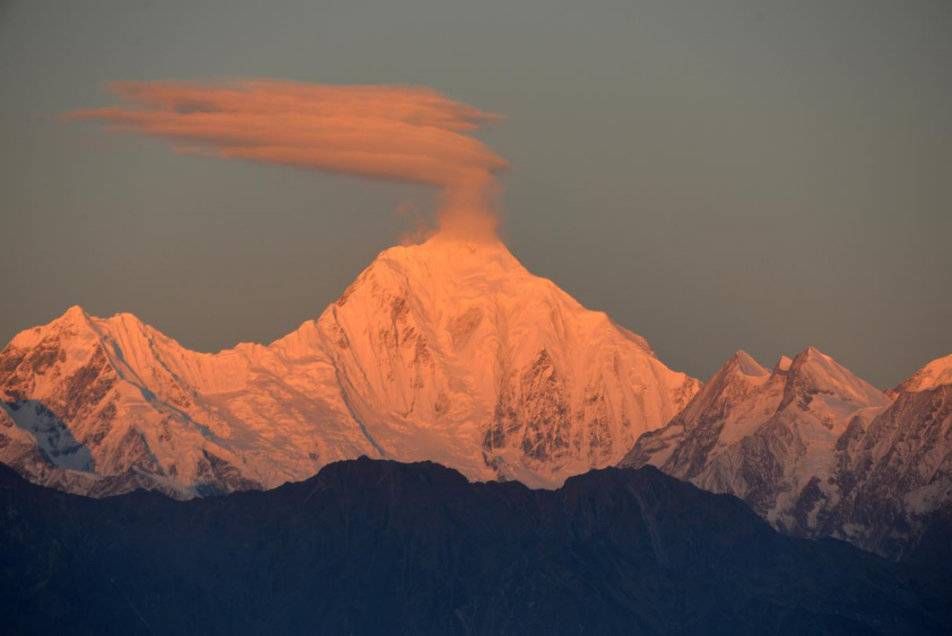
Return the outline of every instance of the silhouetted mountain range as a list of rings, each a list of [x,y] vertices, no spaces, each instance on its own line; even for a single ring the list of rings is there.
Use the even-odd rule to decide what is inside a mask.
[[[404,464],[363,458],[330,464],[312,479],[275,488],[181,502],[144,491],[95,500],[31,484],[0,466],[0,598],[9,633],[505,633],[947,633],[950,625],[950,582],[941,569],[887,561],[839,541],[798,539],[779,534],[734,496],[710,494],[652,468],[596,470],[567,480],[559,490],[531,490],[519,483],[470,483],[456,471],[431,463]]]

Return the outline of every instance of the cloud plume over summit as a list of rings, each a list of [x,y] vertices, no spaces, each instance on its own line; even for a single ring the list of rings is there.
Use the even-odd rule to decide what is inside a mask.
[[[69,117],[104,122],[116,130],[136,132],[170,140],[178,150],[294,166],[322,171],[424,184],[439,188],[442,197],[440,219],[442,230],[483,231],[496,225],[490,206],[496,175],[507,167],[506,162],[470,133],[500,117],[457,102],[431,89],[419,87],[365,85],[321,85],[269,80],[253,80],[211,85],[181,82],[119,82],[109,86],[124,105],[76,111]]]

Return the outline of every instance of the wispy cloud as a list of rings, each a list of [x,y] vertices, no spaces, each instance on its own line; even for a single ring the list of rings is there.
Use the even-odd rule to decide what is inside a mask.
[[[500,117],[453,100],[433,90],[421,87],[316,85],[272,80],[254,80],[212,85],[181,82],[118,82],[109,87],[124,103],[120,106],[80,110],[68,114],[69,118],[101,121],[110,125],[110,129],[135,132],[170,140],[177,150],[302,167],[316,170],[433,185],[443,193],[441,223],[445,229],[456,227],[469,232],[495,225],[490,203],[496,175],[507,167],[506,162],[480,141],[468,134]]]

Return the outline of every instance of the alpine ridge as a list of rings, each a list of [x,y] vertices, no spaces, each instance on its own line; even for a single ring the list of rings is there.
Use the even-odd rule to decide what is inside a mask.
[[[695,395],[699,382],[660,363],[644,339],[616,325],[603,313],[586,309],[551,282],[528,272],[499,241],[471,242],[438,235],[421,244],[395,247],[382,252],[345,292],[317,318],[267,346],[246,343],[215,354],[192,352],[130,314],[95,319],[76,306],[49,324],[19,333],[0,354],[0,459],[33,481],[76,493],[102,496],[146,487],[180,497],[271,487],[308,477],[330,462],[364,455],[410,461],[429,459],[457,469],[472,479],[517,479],[531,486],[555,487],[568,476],[617,463],[641,433],[662,426]]]
[[[712,491],[740,496],[777,528],[803,536],[835,536],[890,557],[898,557],[915,545],[932,517],[952,504],[952,384],[946,383],[949,356],[932,362],[890,392],[880,392],[813,347],[790,359],[784,358],[769,372],[744,352],[738,352],[715,374],[680,414],[660,429],[645,433],[621,462],[621,466],[655,465],[667,473]]]

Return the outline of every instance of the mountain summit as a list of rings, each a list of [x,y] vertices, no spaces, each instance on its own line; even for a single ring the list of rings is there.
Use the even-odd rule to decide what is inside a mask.
[[[776,527],[803,536],[836,536],[887,556],[902,556],[917,540],[937,511],[949,508],[952,497],[952,378],[947,373],[950,356],[933,361],[888,395],[876,389],[818,350],[810,347],[769,373],[742,352],[729,359],[679,415],[661,429],[644,433],[620,464],[626,466],[654,465],[672,475],[711,491],[735,494]]]
[[[458,469],[472,479],[517,479],[533,486],[557,486],[571,475],[616,463],[642,433],[662,426],[696,394],[699,382],[660,363],[644,339],[613,323],[606,314],[586,309],[550,281],[529,273],[500,242],[464,242],[438,235],[422,244],[384,250],[320,316],[270,345],[245,344],[214,354],[191,352],[130,314],[96,319],[75,306],[54,322],[19,333],[0,354],[0,459],[33,480],[74,492],[104,495],[146,486],[184,497],[240,489],[269,487],[310,476],[328,462],[365,455],[410,461],[430,459]]]

